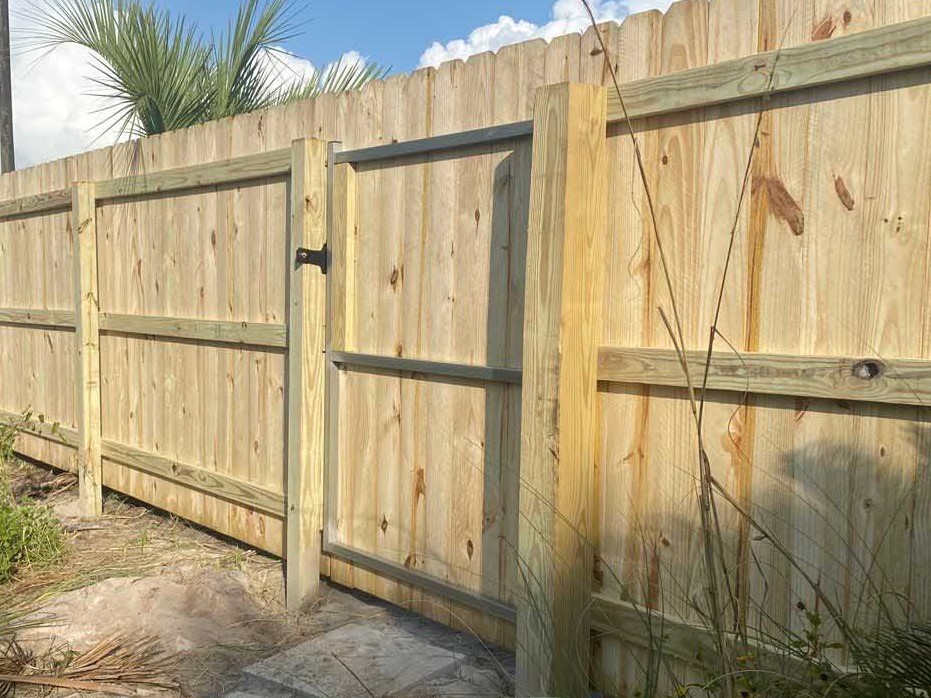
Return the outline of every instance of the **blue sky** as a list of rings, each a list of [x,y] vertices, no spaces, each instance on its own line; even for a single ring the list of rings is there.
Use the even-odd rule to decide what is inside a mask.
[[[542,25],[552,17],[553,0],[448,0],[444,2],[432,2],[428,0],[411,0],[396,2],[369,0],[310,0],[307,22],[300,37],[285,46],[288,50],[318,65],[335,60],[346,51],[354,50],[392,67],[394,72],[409,72],[417,67],[422,53],[435,41],[443,43],[467,36],[474,28],[496,22],[502,14]],[[158,4],[183,12],[204,27],[220,28],[234,12],[236,5],[228,0],[162,0]]]

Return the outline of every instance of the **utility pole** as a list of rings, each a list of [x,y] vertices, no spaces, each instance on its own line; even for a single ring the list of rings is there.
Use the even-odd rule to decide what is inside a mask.
[[[9,0],[0,0],[0,173],[12,172],[15,168],[13,126],[11,69],[9,13]]]

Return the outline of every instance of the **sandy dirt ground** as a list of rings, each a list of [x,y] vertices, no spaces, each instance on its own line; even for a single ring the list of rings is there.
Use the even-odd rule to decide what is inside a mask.
[[[347,602],[345,592],[327,589],[322,598],[298,615],[289,615],[285,610],[282,562],[130,500],[110,494],[106,497],[103,519],[87,522],[76,516],[76,479],[32,464],[12,465],[15,492],[49,504],[67,531],[67,550],[63,560],[51,568],[28,570],[0,589],[0,598],[27,606],[40,626],[19,632],[18,640],[28,650],[39,655],[57,651],[83,652],[112,637],[127,642],[145,637],[170,656],[169,680],[176,686],[170,689],[135,688],[133,695],[212,697],[223,695],[241,683],[243,668],[294,646],[320,632],[353,621],[365,606]],[[54,692],[21,687],[14,695],[88,696],[94,694],[59,689]]]
[[[49,569],[27,570],[0,592],[8,600],[29,606],[42,625],[19,633],[18,639],[28,650],[41,654],[58,647],[79,653],[110,637],[157,639],[159,647],[175,656],[171,679],[178,682],[178,689],[161,693],[165,695],[217,696],[238,682],[241,667],[287,647],[314,633],[314,612],[291,617],[285,612],[282,566],[278,560],[215,535],[169,515],[115,495],[106,497],[103,519],[91,522],[78,518],[76,481],[73,477],[30,464],[12,464],[14,494],[50,504],[68,534],[64,560]]]

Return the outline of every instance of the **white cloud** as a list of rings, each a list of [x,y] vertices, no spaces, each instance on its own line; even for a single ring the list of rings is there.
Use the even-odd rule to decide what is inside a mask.
[[[421,56],[420,67],[437,66],[446,61],[467,58],[472,55],[486,51],[496,51],[503,46],[539,38],[549,41],[560,35],[583,31],[591,24],[581,0],[556,0],[552,8],[550,21],[542,25],[504,15],[496,22],[475,28],[465,39],[457,39],[446,43],[434,42]],[[598,22],[619,21],[629,14],[654,9],[666,10],[673,0],[590,0],[593,12]]]
[[[628,11],[630,15],[655,9],[665,12],[674,0],[628,0]]]
[[[271,54],[267,55],[264,62],[267,70],[273,73],[275,82],[283,87],[308,80],[317,73],[317,69],[312,62],[289,52],[280,49]],[[325,65],[323,69],[324,78],[332,70],[338,66],[342,69],[357,65],[362,65],[366,64],[366,58],[357,51],[347,51],[337,60]]]
[[[20,12],[26,8],[27,0],[14,0],[10,3],[13,44],[11,60],[13,100],[14,134],[17,167],[24,167],[104,145],[114,143],[116,131],[106,132],[98,126],[105,117],[99,111],[106,103],[101,99],[89,95],[97,91],[91,79],[93,73],[93,57],[87,49],[70,46],[62,47],[47,55],[24,51],[17,41],[17,34],[27,28]]]

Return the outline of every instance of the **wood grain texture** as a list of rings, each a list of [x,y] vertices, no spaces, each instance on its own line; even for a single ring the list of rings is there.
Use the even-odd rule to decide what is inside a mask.
[[[592,627],[606,636],[618,636],[625,642],[649,649],[657,644],[657,633],[661,632],[663,651],[668,660],[672,658],[701,668],[706,657],[713,656],[716,651],[714,641],[705,625],[684,620],[596,591],[592,596]],[[755,640],[752,644],[753,651],[768,656],[774,661],[784,662],[793,660],[786,656],[783,649]],[[742,640],[729,633],[725,639],[736,648]],[[799,661],[798,667],[802,668],[803,664]]]
[[[13,322],[0,322],[0,406],[17,415],[27,410],[65,428],[76,428],[74,401],[75,339],[70,327],[33,325],[30,317],[41,317],[55,325],[59,322],[74,325],[75,302],[74,297],[69,187],[66,205],[34,214],[0,219],[0,307],[10,311],[4,316]],[[73,161],[61,160],[6,178],[0,186],[0,200],[34,195],[44,199],[44,192],[61,192],[74,178]],[[75,469],[76,450],[54,441],[27,434],[21,436],[17,447],[22,454],[70,471]]]
[[[294,142],[292,149],[291,211],[289,256],[290,260],[288,380],[287,459],[287,606],[296,611],[305,601],[315,598],[319,590],[324,494],[323,483],[326,356],[324,331],[326,278],[316,267],[292,265],[298,247],[322,248],[326,240],[326,144],[320,141],[302,139]]]
[[[174,192],[236,183],[287,175],[291,167],[290,149],[281,149],[214,162],[175,168],[97,182],[98,199],[108,200]]]
[[[736,239],[719,330],[740,354],[931,359],[929,343],[929,87],[921,34],[887,30],[894,38],[870,49],[874,30],[931,16],[928,0],[689,0],[603,28],[611,60],[641,117],[633,123],[671,257],[675,293],[681,298],[689,348],[700,349],[707,339],[727,238],[736,218]],[[100,304],[106,314],[283,326],[287,315],[286,172],[212,184],[185,169],[273,151],[286,154],[294,137],[340,140],[351,150],[531,119],[535,88],[562,80],[610,84],[600,44],[591,32],[529,43],[371,85],[355,95],[333,95],[49,163],[0,177],[0,279],[0,308],[64,311],[74,308],[70,183],[144,175],[98,208]],[[359,231],[352,323],[358,349],[416,359],[520,367],[531,144],[526,141],[359,165],[356,208]],[[855,599],[866,581],[879,581],[921,610],[931,607],[929,564],[928,418],[923,406],[764,394],[717,391],[706,408],[707,439],[718,478],[842,598]],[[377,557],[508,600],[521,592],[516,563],[520,390],[439,385],[371,372],[347,380],[349,476],[339,496],[342,532]],[[101,342],[103,438],[276,492],[284,489],[286,351],[181,338],[179,342],[104,331]],[[593,538],[597,543],[594,580],[615,595],[655,601],[688,620],[698,575],[692,490],[693,432],[681,387],[610,382],[601,385]],[[603,257],[602,345],[670,349],[657,307],[670,311],[633,150],[625,125],[608,125],[608,239]],[[68,330],[0,322],[0,406],[12,415],[29,408],[76,430],[74,383],[74,338]],[[282,519],[105,458],[104,484],[267,550],[283,552]],[[732,512],[721,511],[729,558],[748,617],[804,629],[797,602],[811,603],[810,590],[773,547],[749,536]],[[352,560],[333,562],[334,578],[447,622],[469,624],[484,638],[513,644],[513,628]],[[647,653],[636,642],[601,638],[594,643],[594,677],[607,696],[635,693]],[[73,467],[75,450],[52,439],[23,435],[22,452],[63,468]],[[753,146],[750,192],[737,210],[743,167]],[[760,98],[778,49],[775,70],[783,92]],[[755,144],[751,134],[759,106],[766,107]],[[844,82],[814,84],[830,74]],[[872,74],[882,64],[898,72]]]
[[[764,52],[653,78],[647,78],[624,85],[621,94],[628,118],[637,119],[844,82],[885,74],[922,68],[931,65],[931,18],[925,17],[847,36]],[[624,121],[624,111],[616,91],[608,95],[608,122]]]
[[[332,268],[333,298],[331,304],[331,347],[335,350],[351,350],[353,343],[352,331],[354,326],[352,296],[354,292],[354,261],[357,232],[356,188],[355,169],[351,164],[340,164],[333,167],[333,179],[332,224],[335,238],[332,243]]]
[[[25,431],[38,437],[77,449],[80,437],[78,430],[46,420],[44,416],[40,419],[37,415],[23,421],[23,414],[16,414],[0,409],[0,419],[7,424],[21,424]]]
[[[525,140],[518,143],[494,169],[491,231],[488,247],[491,252],[489,261],[486,354],[488,363],[513,367],[521,367],[523,346],[524,282],[526,271],[526,224],[529,199],[532,141]],[[518,548],[521,388],[514,386],[489,386],[486,391],[485,421],[483,553],[482,570],[483,589],[514,604],[520,588],[518,577]],[[493,108],[496,122],[532,117],[534,92],[544,81],[546,45],[544,41],[533,41],[507,47],[498,52],[495,70]],[[514,627],[500,629],[501,644],[514,645]]]
[[[747,318],[741,329],[745,351],[804,354],[817,352],[799,350],[804,340],[798,330],[809,325],[804,305],[808,291],[802,283],[780,283],[783,278],[801,279],[809,259],[810,236],[796,236],[792,228],[806,230],[808,217],[807,184],[812,172],[807,164],[810,139],[816,137],[811,118],[812,104],[821,94],[816,90],[772,99],[773,108],[762,113],[757,148],[752,165],[752,185],[748,202],[749,219],[745,236],[740,240],[744,293],[730,293],[735,314]],[[799,411],[809,401],[790,397],[755,395],[747,397],[734,430],[736,443],[728,455],[735,472],[746,474],[743,488],[733,490],[779,540],[796,540],[799,520],[797,513],[807,486],[795,480],[794,451],[806,421]],[[749,535],[744,523],[740,531],[742,551],[753,561],[744,579],[749,601],[760,610],[747,616],[765,631],[774,631],[777,626],[791,627],[800,620],[797,607],[802,589],[789,581],[793,576],[790,562],[770,545]],[[772,2],[760,5],[756,49],[762,52],[808,44],[824,28],[843,24],[843,9],[839,6],[828,16],[818,13],[812,2],[794,6]],[[724,353],[728,348],[718,343],[717,348]],[[718,434],[731,430],[717,426]]]
[[[0,324],[71,329],[75,328],[75,316],[74,311],[60,310],[27,309],[13,308],[0,308]]]
[[[540,89],[535,106],[524,326],[523,385],[519,560],[524,583],[518,608],[518,665],[517,690],[520,695],[583,695],[588,689],[588,675],[578,667],[587,667],[590,644],[588,620],[594,558],[592,542],[592,501],[597,428],[595,423],[597,342],[600,332],[601,266],[604,242],[605,178],[605,93],[602,88],[569,83]]]
[[[72,193],[71,188],[57,190],[28,195],[17,198],[4,199],[0,204],[0,219],[43,213],[71,208],[72,202]]]
[[[217,344],[236,344],[278,348],[287,348],[287,327],[282,324],[205,320],[190,318],[161,317],[115,313],[100,313],[100,330],[111,333],[204,341]]]
[[[104,432],[107,439],[226,476],[277,491],[284,490],[284,405],[286,248],[284,244],[286,204],[276,204],[277,215],[270,216],[264,203],[269,189],[280,199],[288,188],[284,177],[175,191],[169,194],[110,200],[99,207],[101,235],[101,303],[107,318],[133,323],[138,315],[140,325],[105,331],[101,342],[104,362]],[[106,485],[278,554],[284,552],[283,521],[262,512],[106,459],[104,466]],[[234,130],[233,120],[182,131],[171,138],[147,140],[133,167],[147,176],[191,162],[207,164],[257,152],[264,144],[248,140],[260,131],[260,120],[248,119]]]
[[[327,339],[327,350],[348,348],[353,340],[352,303],[355,270],[354,255],[357,232],[357,196],[355,170],[351,164],[333,165],[328,164],[329,189],[327,209],[328,213],[328,248],[332,257],[328,280]],[[341,435],[345,423],[344,374],[332,365],[328,367],[327,384],[327,421],[326,506],[325,536],[329,539],[347,541],[344,521],[347,515],[342,496],[346,479],[341,467],[344,460]],[[331,564],[331,579],[351,586],[353,578],[351,566],[333,560]]]
[[[736,354],[719,352],[712,356],[707,385],[708,389],[745,393],[926,406],[931,405],[931,360],[826,357],[749,353]],[[602,347],[599,352],[598,381],[681,387],[686,387],[681,361],[674,350],[660,349]],[[686,361],[698,373],[703,372],[708,353],[700,351],[686,352]]]
[[[600,393],[600,441],[598,477],[599,550],[595,573],[605,591],[621,595],[640,586],[641,548],[636,543],[637,521],[643,521],[650,504],[647,492],[650,454],[643,443],[649,428],[649,389]],[[602,342],[635,346],[649,341],[652,314],[651,263],[655,255],[648,219],[642,213],[646,204],[644,186],[633,164],[634,149],[627,132],[609,125],[608,162],[625,164],[609,167],[607,229],[604,263]],[[607,46],[620,80],[625,83],[655,74],[660,67],[652,49],[662,30],[663,17],[657,12],[630,16],[614,33]],[[645,652],[615,636],[606,636],[595,646],[595,682],[608,696],[635,692],[638,678],[631,667],[648,660]],[[658,130],[646,127],[636,132],[646,158],[654,160]],[[583,43],[583,54],[602,49],[596,36]],[[610,74],[603,76],[609,94],[613,87]],[[603,68],[605,56],[598,54]]]
[[[102,445],[102,453],[106,458],[156,478],[187,488],[192,488],[205,493],[282,519],[285,514],[285,497],[280,491],[276,491],[220,473],[210,471],[198,466],[174,460],[109,440],[103,440]]]
[[[867,188],[887,206],[914,205],[895,201],[873,184],[875,176],[869,141],[879,137],[874,130],[870,90],[847,91],[840,85],[823,88],[821,98],[810,105],[810,132],[806,156],[807,179],[798,195],[805,222],[802,271],[797,278],[804,289],[801,326],[783,330],[794,335],[792,351],[803,355],[868,356],[875,351],[887,356],[916,356],[908,345],[889,333],[878,347],[874,330],[889,325],[882,317],[888,311],[900,316],[895,325],[916,314],[915,297],[908,293],[897,293],[891,303],[881,301],[875,285],[882,280],[877,266],[897,245],[885,245],[862,197]],[[875,495],[879,504],[876,514],[891,505],[886,487],[895,481],[907,449],[890,447],[901,439],[883,423],[881,405],[856,402],[847,414],[833,410],[806,409],[794,430],[790,476],[798,491],[792,503],[793,536],[803,537],[793,545],[793,554],[819,573],[844,613],[855,614],[860,602],[852,600],[869,592],[870,573],[864,565],[873,536],[868,524],[877,518],[862,510],[862,501]],[[858,0],[843,7],[835,0],[813,0],[814,20],[834,26],[833,39],[856,37],[880,26],[880,4]],[[796,599],[806,605],[815,602],[816,595],[794,571],[789,578]],[[853,196],[864,204],[849,210],[839,198],[835,179],[840,176]],[[805,505],[805,493],[817,491],[821,510]],[[892,460],[885,463],[877,456],[887,442]],[[795,628],[804,628],[804,619],[793,618]],[[841,638],[837,632],[825,634],[833,641]]]
[[[80,418],[79,423],[80,436],[78,473],[82,514],[89,517],[102,515],[102,487],[100,342],[98,321],[99,307],[97,231],[95,184],[83,182],[74,185],[72,209],[74,243],[76,316],[75,340],[76,346],[76,387]]]

